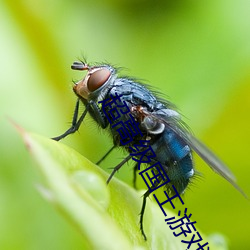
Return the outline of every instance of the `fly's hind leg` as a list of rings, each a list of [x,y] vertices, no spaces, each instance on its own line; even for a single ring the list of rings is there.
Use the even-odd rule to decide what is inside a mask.
[[[143,226],[143,222],[144,214],[146,206],[146,200],[148,197],[150,193],[150,190],[148,190],[144,193],[143,197],[142,208],[141,207],[140,218],[140,229],[145,241],[147,240],[146,234],[145,234]]]

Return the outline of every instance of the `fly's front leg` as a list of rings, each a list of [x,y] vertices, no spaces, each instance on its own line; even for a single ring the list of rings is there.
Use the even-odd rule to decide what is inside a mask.
[[[85,110],[80,117],[78,121],[77,118],[78,120],[79,104],[79,98],[76,103],[71,127],[64,133],[62,135],[52,138],[54,140],[58,141],[62,139],[70,134],[71,134],[77,131],[79,128],[89,109],[89,104],[87,105]]]
[[[108,126],[108,122],[107,119],[100,108],[99,107],[93,100],[90,100],[89,102],[90,108],[89,112],[91,113],[93,117],[100,126],[104,129]]]

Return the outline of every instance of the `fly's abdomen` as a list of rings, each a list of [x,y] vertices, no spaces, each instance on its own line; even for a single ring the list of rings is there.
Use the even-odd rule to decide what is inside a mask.
[[[169,188],[173,184],[179,193],[183,193],[190,181],[190,178],[194,175],[193,162],[190,147],[182,140],[172,131],[166,128],[163,133],[159,137],[159,138],[152,146],[156,155],[158,161],[160,161],[166,172],[171,181]]]

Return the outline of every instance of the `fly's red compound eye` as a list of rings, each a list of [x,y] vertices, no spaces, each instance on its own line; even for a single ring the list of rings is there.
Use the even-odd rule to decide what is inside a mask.
[[[104,69],[100,69],[94,72],[90,75],[88,80],[87,85],[89,91],[92,92],[96,90],[102,86],[108,79],[109,78],[111,73],[110,70],[103,68]]]

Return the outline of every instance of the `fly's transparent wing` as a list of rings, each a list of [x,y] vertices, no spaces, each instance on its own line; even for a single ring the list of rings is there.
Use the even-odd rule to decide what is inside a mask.
[[[160,113],[154,112],[154,114],[151,113],[152,117],[162,123],[173,131],[183,140],[210,166],[213,170],[224,178],[230,183],[243,195],[248,199],[247,195],[243,192],[241,188],[236,184],[236,178],[226,165],[209,149],[201,142],[190,133],[187,128],[183,124],[178,116],[174,116],[167,114],[170,112],[166,112],[166,114],[162,114],[165,113],[161,111]]]

